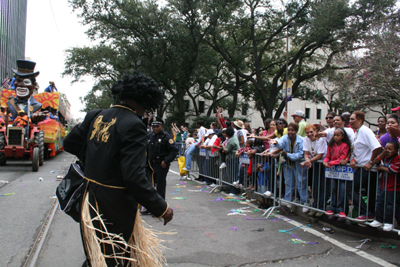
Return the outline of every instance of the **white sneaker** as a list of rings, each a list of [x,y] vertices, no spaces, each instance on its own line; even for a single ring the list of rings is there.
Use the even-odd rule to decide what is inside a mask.
[[[383,229],[385,231],[392,231],[393,229],[393,224],[389,224],[385,223]]]
[[[185,167],[181,169],[185,171],[190,171],[190,169],[188,169]]]
[[[266,191],[264,194],[265,196],[269,197],[273,194],[269,191]]]
[[[369,224],[371,227],[378,227],[382,226],[382,223],[376,220],[373,221],[373,222]]]
[[[221,169],[226,168],[226,165],[224,161],[220,166],[219,168]]]
[[[231,193],[229,193],[229,197],[230,195],[231,197],[236,196],[235,194]]]
[[[209,186],[211,187],[215,187],[216,185],[217,184],[213,183]]]
[[[302,210],[303,213],[305,213],[309,211],[309,209],[305,207],[303,207]]]
[[[239,179],[238,181],[233,182],[233,185],[237,185],[239,183]]]
[[[204,181],[204,182],[201,183],[204,185],[206,185],[208,183]]]
[[[287,202],[282,204],[290,209],[292,206],[292,204],[291,204]]]

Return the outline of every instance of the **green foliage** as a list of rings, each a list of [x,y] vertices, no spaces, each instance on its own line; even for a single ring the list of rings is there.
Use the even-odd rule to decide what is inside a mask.
[[[161,6],[155,0],[68,0],[88,28],[87,35],[100,43],[93,47],[73,48],[67,51],[64,75],[72,76],[75,83],[87,75],[94,77],[99,83],[83,100],[87,107],[103,106],[110,102],[107,91],[109,86],[129,70],[135,69],[135,62],[140,59],[142,63],[139,69],[162,83],[167,95],[163,107],[158,110],[160,117],[168,110],[170,120],[183,124],[188,116],[196,117],[200,115],[197,105],[199,96],[211,102],[206,107],[207,118],[213,118],[213,111],[218,105],[227,110],[231,117],[240,106],[239,99],[244,98],[247,102],[254,101],[263,118],[271,117],[274,110],[279,118],[284,106],[279,95],[286,77],[286,61],[288,65],[288,79],[293,79],[293,95],[317,102],[326,101],[331,107],[338,104],[309,84],[316,78],[329,72],[336,73],[355,67],[347,64],[343,57],[361,48],[370,34],[370,25],[375,21],[392,15],[396,0],[356,0],[351,3],[346,0],[287,0],[278,7],[269,0],[251,1],[227,0],[168,0],[166,6]],[[186,113],[185,99],[192,101],[194,109]],[[285,49],[287,40],[291,43],[287,55]]]

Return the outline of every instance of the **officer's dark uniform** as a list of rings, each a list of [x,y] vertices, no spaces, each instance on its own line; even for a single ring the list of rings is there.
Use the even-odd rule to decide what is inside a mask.
[[[153,132],[150,133],[149,136],[148,163],[153,172],[152,175],[153,184],[157,189],[158,194],[165,199],[166,185],[166,177],[168,173],[170,164],[175,158],[178,154],[178,150],[174,141],[170,134],[162,130],[157,135]],[[151,124],[152,126],[159,125],[163,124],[162,118],[156,117],[155,116]],[[166,168],[162,168],[161,163],[164,162],[167,166]]]

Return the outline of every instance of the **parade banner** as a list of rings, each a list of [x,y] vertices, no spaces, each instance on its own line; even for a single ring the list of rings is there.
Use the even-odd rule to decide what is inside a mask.
[[[282,95],[283,101],[285,101],[286,97],[286,88],[287,90],[287,99],[288,97],[287,101],[292,101],[292,80],[289,80],[288,83],[288,88],[285,81],[283,84]]]

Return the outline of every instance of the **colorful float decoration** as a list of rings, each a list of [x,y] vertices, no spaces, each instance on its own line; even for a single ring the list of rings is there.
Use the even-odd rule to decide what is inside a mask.
[[[56,153],[63,150],[63,141],[66,135],[65,125],[67,125],[70,120],[70,104],[67,99],[65,95],[59,92],[48,93],[44,92],[32,96],[42,104],[42,110],[49,107],[52,109],[57,111],[58,118],[54,119],[46,119],[43,121],[38,123],[37,125],[40,130],[44,131],[44,135],[45,151],[48,153],[45,153],[45,157],[54,157]],[[1,92],[1,100],[0,102],[1,106],[7,106],[7,101],[10,96],[15,96],[16,94],[14,90],[2,89]]]

